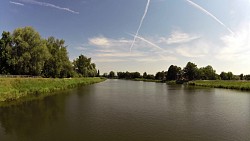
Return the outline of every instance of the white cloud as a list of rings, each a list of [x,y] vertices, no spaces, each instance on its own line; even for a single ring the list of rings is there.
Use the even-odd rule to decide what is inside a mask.
[[[186,43],[194,40],[200,38],[199,36],[191,35],[190,34],[179,31],[173,31],[170,36],[171,37],[166,38],[164,37],[160,37],[159,43],[173,44],[177,44]]]
[[[250,50],[250,23],[245,23],[240,26],[237,32],[233,35],[226,35],[221,37],[222,43],[223,41],[223,46],[217,55],[217,58],[228,61],[238,61],[242,62],[246,61],[249,62]]]
[[[44,2],[40,2],[35,0],[18,0],[24,3],[26,3],[36,5],[48,7],[57,9],[69,12],[75,14],[79,14],[79,12],[72,10],[68,8],[61,7],[53,4]]]
[[[102,47],[110,47],[111,45],[110,41],[106,38],[104,37],[96,37],[94,38],[90,38],[89,40],[89,44],[92,45]]]
[[[99,61],[104,60],[111,62],[121,62],[121,60],[128,61],[135,61],[140,62],[145,61],[170,60],[177,59],[168,51],[163,49],[142,37],[139,37],[138,41],[134,44],[134,49],[131,53],[129,50],[130,46],[133,41],[133,40],[123,38],[115,39],[109,38],[102,36],[96,36],[98,37],[89,38],[87,44],[82,44],[84,45],[75,49],[91,53],[91,55]]]
[[[20,6],[24,6],[24,4],[16,2],[10,1],[11,4],[19,5]]]
[[[215,49],[213,44],[206,40],[199,40],[193,43],[186,44],[178,46],[177,48],[176,46],[176,53],[182,56],[192,58],[200,58],[204,57],[209,58],[208,55],[209,57],[212,53],[213,55],[213,50]]]

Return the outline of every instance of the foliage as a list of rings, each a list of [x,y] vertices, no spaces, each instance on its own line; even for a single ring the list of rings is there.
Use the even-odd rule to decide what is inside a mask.
[[[110,78],[115,78],[115,72],[114,71],[110,71],[110,72],[108,76]]]
[[[199,78],[199,77],[198,73],[199,75],[198,69],[196,64],[189,62],[188,62],[186,66],[186,68],[185,66],[183,70],[184,74],[184,76],[187,80],[191,81],[189,80],[194,80]]]
[[[93,63],[91,63],[91,58],[88,58],[83,55],[81,55],[73,61],[74,70],[78,73],[85,77],[95,77],[97,74],[96,65]]]
[[[199,77],[203,80],[216,80],[216,72],[213,68],[212,66],[208,65],[208,66],[200,68],[199,70],[200,74],[199,72],[200,76]]]
[[[88,58],[82,55],[79,56],[72,64],[69,59],[67,49],[65,45],[64,46],[65,41],[63,40],[55,39],[54,37],[50,37],[46,39],[41,38],[40,34],[31,27],[24,27],[15,29],[12,34],[4,31],[0,40],[0,74],[23,75],[41,76],[46,77],[59,78],[63,78],[76,76],[93,77],[97,75],[96,66],[94,63],[91,63],[91,58]]]
[[[166,72],[162,71],[163,72],[157,72],[155,76],[155,79],[158,80],[165,80],[166,78]]]
[[[118,79],[130,79],[141,78],[141,76],[139,72],[131,72],[125,71],[127,72],[117,72]]]
[[[178,79],[178,75],[181,74],[181,68],[177,66],[173,65],[171,65],[168,69],[166,79],[169,81],[173,80],[177,80]]]

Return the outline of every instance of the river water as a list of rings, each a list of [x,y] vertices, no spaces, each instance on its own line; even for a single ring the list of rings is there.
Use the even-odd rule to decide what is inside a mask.
[[[221,89],[190,87],[182,85],[167,85],[163,83],[143,82],[120,80],[108,80],[104,82],[66,91],[43,99],[26,102],[18,105],[5,107],[0,108],[0,141],[57,141],[118,141],[178,141],[180,140],[189,141],[250,141],[250,93],[238,91]]]

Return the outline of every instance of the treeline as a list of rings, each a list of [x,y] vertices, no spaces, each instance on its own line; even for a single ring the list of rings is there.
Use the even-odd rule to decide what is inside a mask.
[[[26,27],[22,28],[18,28],[13,31],[13,33],[3,31],[2,36],[0,40],[0,74],[11,75],[27,75],[47,77],[57,78],[74,77],[93,77],[98,75],[95,64],[91,62],[91,58],[88,58],[83,55],[81,55],[72,62],[69,59],[67,49],[64,40],[58,39],[54,37],[50,37],[46,39],[42,38],[38,32],[31,27]]]
[[[198,68],[197,65],[189,61],[183,69],[180,67],[175,65],[171,65],[168,69],[169,70],[165,71],[157,72],[155,75],[151,74],[147,74],[145,71],[142,75],[138,72],[117,72],[117,76],[112,70],[109,74],[105,74],[104,76],[109,78],[128,79],[134,79],[139,78],[150,79],[166,81],[170,81],[174,80],[181,81],[202,80],[250,80],[250,75],[242,75],[244,74],[239,75],[235,75],[231,72],[222,72],[218,75],[211,65],[209,65],[205,67]]]

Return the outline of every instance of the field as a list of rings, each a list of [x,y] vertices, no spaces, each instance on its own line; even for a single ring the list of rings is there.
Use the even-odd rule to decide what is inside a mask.
[[[201,81],[203,80],[199,80],[195,81],[191,81],[187,83],[190,85],[201,86],[210,87],[219,88],[234,89],[241,90],[245,90],[249,91],[250,89],[250,81],[237,81],[229,80],[231,81],[227,80],[228,81],[224,80],[207,80]]]
[[[63,90],[76,87],[79,86],[87,85],[100,82],[105,80],[106,79],[98,78],[76,78],[62,79],[42,78],[0,78],[0,101],[10,101],[18,99],[24,97],[51,93],[57,91]]]

